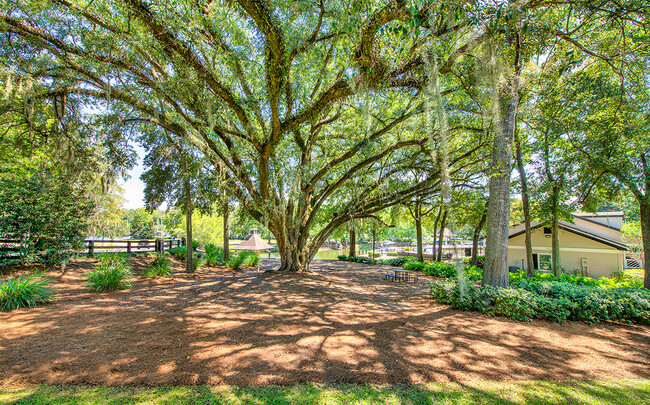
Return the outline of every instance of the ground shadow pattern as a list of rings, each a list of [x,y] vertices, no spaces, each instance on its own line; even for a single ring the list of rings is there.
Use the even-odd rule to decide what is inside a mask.
[[[149,258],[136,257],[132,290],[102,294],[90,293],[84,289],[83,274],[91,269],[92,259],[77,261],[64,272],[50,272],[57,292],[54,303],[40,308],[0,313],[0,385],[37,384],[175,385],[180,384],[284,385],[305,382],[351,383],[421,383],[436,381],[492,380],[650,378],[650,327],[607,323],[591,326],[573,321],[563,325],[540,321],[525,323],[454,310],[434,302],[427,294],[427,277],[421,277],[418,284],[394,283],[380,278],[392,268],[340,262],[315,262],[308,274],[286,274],[262,271],[279,265],[272,259],[264,259],[262,269],[233,273],[224,268],[205,268],[190,276],[181,271],[182,265],[176,262],[175,278],[150,280],[139,277]]]

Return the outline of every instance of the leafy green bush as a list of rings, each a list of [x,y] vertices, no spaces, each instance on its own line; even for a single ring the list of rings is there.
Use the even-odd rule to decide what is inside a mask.
[[[178,260],[185,261],[187,256],[187,250],[186,246],[179,246],[173,248],[169,250],[169,253],[177,258]]]
[[[240,254],[231,256],[227,264],[227,268],[228,267],[235,271],[239,271],[243,263],[243,258]]]
[[[6,281],[0,282],[0,310],[7,311],[23,307],[31,308],[36,306],[40,303],[46,303],[52,301],[53,290],[47,286],[51,281],[40,274],[34,274],[30,275],[23,275],[16,277],[9,277]]]
[[[205,246],[206,256],[206,264],[210,266],[223,265],[224,263],[223,256],[223,252],[224,254],[223,248],[217,246],[213,244],[208,244]]]
[[[206,262],[204,256],[199,254],[195,254],[193,257],[192,265],[193,269],[193,273],[205,266]]]
[[[200,245],[199,241],[197,240],[193,240],[192,243],[192,249],[193,251],[197,251],[199,249]]]
[[[118,262],[124,265],[127,265],[130,258],[130,254],[121,252],[117,253],[111,253],[105,252],[97,254],[96,258],[99,263],[103,263]]]
[[[457,276],[457,271],[455,265],[451,263],[437,262],[424,262],[410,261],[404,264],[404,268],[408,270],[422,272],[427,275],[444,278],[451,278]]]
[[[171,261],[166,253],[157,253],[150,265],[147,269],[143,274],[144,277],[172,277],[173,273],[171,266]]]
[[[485,264],[485,256],[481,255],[477,256],[477,262],[476,267],[483,269]],[[470,265],[471,261],[471,257],[466,257],[464,258],[463,259],[463,264],[468,265]]]
[[[479,267],[475,266],[470,266],[468,265],[464,267],[464,271],[466,276],[468,280],[477,281],[481,281],[482,279],[483,273],[483,269]]]
[[[457,280],[435,281],[430,284],[432,295],[441,302],[463,310],[475,310],[479,312],[505,316],[520,320],[529,320],[533,318],[546,318],[560,323],[566,320],[579,320],[589,323],[608,321],[632,322],[644,324],[650,323],[650,292],[641,288],[624,288],[607,289],[597,286],[577,285],[566,282],[538,282],[522,281],[514,287],[502,288],[487,286],[481,287],[470,283],[464,286],[462,295]]]
[[[119,260],[106,261],[101,261],[96,265],[94,270],[87,274],[86,278],[89,290],[96,292],[105,292],[125,289],[130,288],[131,284],[128,279],[131,275],[130,270],[126,263]]]
[[[599,279],[577,275],[562,274],[558,277],[551,273],[540,273],[538,270],[532,277],[528,278],[526,273],[521,270],[515,273],[510,273],[510,284],[517,284],[523,281],[536,283],[543,282],[570,283],[568,284],[596,287],[600,287],[608,289],[615,288],[638,287],[642,287],[642,282],[636,280],[619,278],[611,278],[603,277]]]
[[[256,252],[247,250],[246,250],[239,253],[243,260],[242,263],[247,266],[254,267],[258,265],[260,260],[259,256]]]

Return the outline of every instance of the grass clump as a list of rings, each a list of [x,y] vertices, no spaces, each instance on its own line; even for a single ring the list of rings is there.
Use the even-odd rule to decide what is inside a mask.
[[[236,271],[240,270],[241,266],[247,266],[254,267],[258,265],[260,260],[259,256],[256,252],[248,250],[244,250],[235,255],[231,257],[227,264],[228,267]]]
[[[16,277],[9,277],[6,281],[0,282],[0,310],[5,311],[9,311],[23,307],[30,308],[36,307],[38,304],[45,303],[52,301],[53,290],[47,285],[50,283],[49,279],[39,274],[33,274],[29,275],[23,275]]]
[[[205,261],[208,266],[215,266],[224,264],[224,260],[223,258],[224,254],[223,248],[217,246],[213,244],[207,244],[205,247],[206,256]]]
[[[171,261],[167,254],[163,253],[157,253],[154,259],[142,276],[150,278],[157,277],[165,277],[169,278],[172,277],[173,273],[171,266]]]
[[[169,250],[169,253],[174,256],[179,260],[181,261],[185,261],[187,257],[187,247],[185,246],[179,246],[173,248]]]
[[[131,275],[130,269],[126,262],[127,261],[115,260],[109,260],[105,261],[101,261],[96,265],[94,270],[87,274],[86,279],[89,289],[94,292],[106,292],[131,288],[131,284],[128,280]]]

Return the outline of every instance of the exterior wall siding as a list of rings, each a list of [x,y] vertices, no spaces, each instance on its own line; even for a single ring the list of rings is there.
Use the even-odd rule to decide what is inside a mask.
[[[578,272],[580,274],[582,270],[581,259],[586,257],[588,261],[587,275],[594,277],[610,277],[612,273],[623,270],[624,252],[620,250],[564,230],[560,230],[560,259],[563,272],[568,273]],[[524,234],[509,239],[509,265],[522,268],[522,260],[525,264],[525,255]],[[542,228],[533,229],[532,238],[533,253],[542,254],[551,254],[551,237],[547,238]]]

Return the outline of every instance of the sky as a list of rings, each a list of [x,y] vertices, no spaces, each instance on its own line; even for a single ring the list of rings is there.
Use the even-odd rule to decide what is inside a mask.
[[[144,207],[144,194],[143,192],[145,187],[144,183],[139,179],[144,170],[143,163],[143,159],[146,153],[143,147],[139,145],[135,145],[135,150],[137,154],[137,163],[135,167],[129,171],[130,178],[125,183],[123,180],[118,183],[123,188],[125,201],[123,207],[127,209],[132,209]]]

